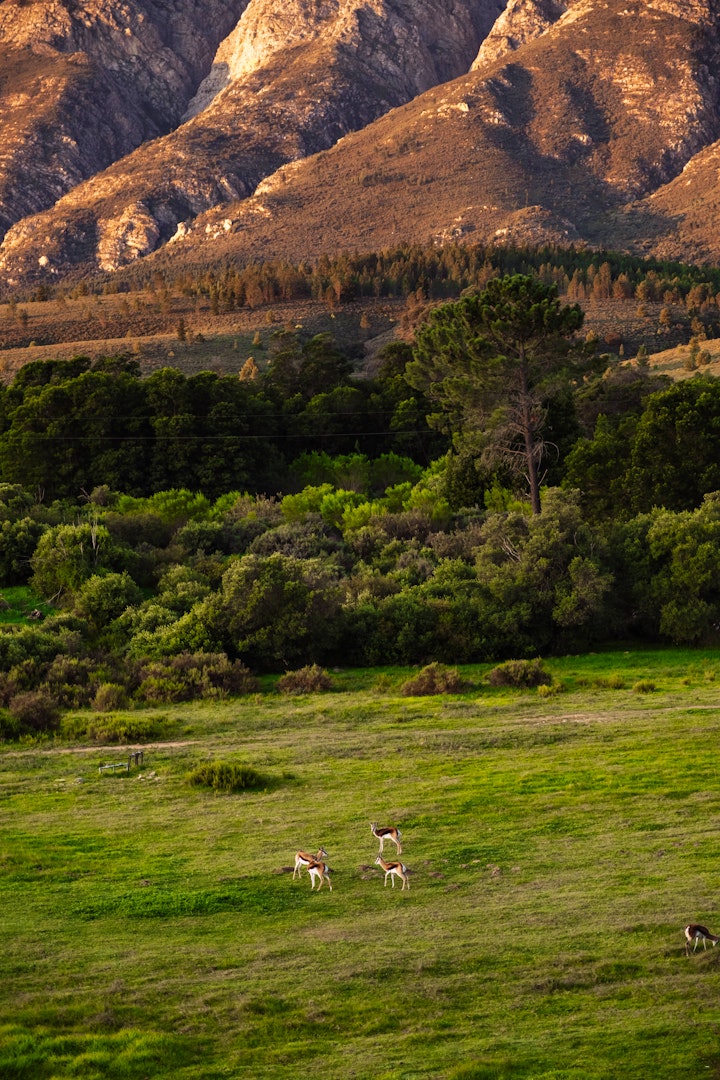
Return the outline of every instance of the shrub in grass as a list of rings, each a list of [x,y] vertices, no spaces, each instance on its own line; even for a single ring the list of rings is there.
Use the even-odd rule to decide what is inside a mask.
[[[595,678],[594,683],[595,686],[600,688],[617,689],[623,689],[625,685],[623,677],[618,674],[612,674],[608,676],[600,676]]]
[[[230,793],[238,791],[262,788],[267,787],[267,778],[250,766],[219,761],[202,764],[198,766],[189,773],[188,782],[193,786],[210,788],[214,790]]]
[[[654,682],[647,680],[640,680],[633,685],[633,691],[637,693],[653,693],[656,689],[656,685]]]
[[[373,691],[376,693],[381,694],[390,692],[393,688],[394,684],[392,678],[386,673],[381,673],[376,678],[373,685]]]
[[[299,694],[324,691],[332,688],[333,684],[329,674],[316,663],[291,672],[287,672],[278,680],[277,689],[281,692],[287,694]]]
[[[503,686],[521,688],[539,687],[541,685],[553,683],[549,673],[544,669],[540,657],[529,660],[510,660],[495,667],[486,676],[488,682],[493,686]]]
[[[160,714],[120,714],[97,715],[67,715],[61,720],[60,728],[62,735],[69,739],[86,740],[100,744],[141,743],[166,735],[169,724],[168,718]]]
[[[119,684],[107,682],[100,685],[97,689],[92,701],[92,708],[97,711],[102,712],[108,712],[123,708],[127,706],[127,693],[124,687]]]
[[[421,696],[461,692],[465,686],[457,668],[452,668],[436,662],[425,666],[416,676],[407,680],[401,687],[401,693],[405,696]]]
[[[227,695],[239,695],[254,692],[258,689],[257,680],[240,660],[230,661],[225,653],[184,653],[170,657],[162,657],[145,663],[142,667],[137,696],[142,700],[150,702],[167,703],[190,700],[203,697],[215,697]]]
[[[6,708],[0,708],[0,741],[13,741],[19,738],[23,734],[20,722]]]
[[[565,691],[565,685],[561,682],[541,683],[537,688],[537,692],[539,696],[545,698],[557,695]]]
[[[18,723],[21,733],[30,733],[52,731],[57,727],[60,713],[55,700],[46,693],[41,691],[25,691],[17,694],[9,700],[8,708],[10,713]]]

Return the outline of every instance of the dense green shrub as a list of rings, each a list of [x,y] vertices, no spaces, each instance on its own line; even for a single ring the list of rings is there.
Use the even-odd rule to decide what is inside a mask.
[[[178,530],[175,540],[188,554],[220,552],[225,555],[239,554],[244,553],[252,542],[266,531],[267,525],[260,521],[252,519],[244,521],[231,520],[191,521]]]
[[[58,655],[45,671],[40,686],[61,708],[78,708],[88,705],[92,699],[97,685],[94,675],[94,663],[90,659],[64,655]]]
[[[17,694],[9,700],[8,710],[18,723],[21,733],[49,732],[56,728],[59,720],[59,710],[55,701],[49,694],[41,691],[26,691]]]
[[[77,614],[87,619],[94,629],[100,630],[122,614],[125,609],[139,603],[142,598],[141,591],[127,572],[92,575],[82,584],[75,596],[74,609]]]
[[[137,548],[142,544],[155,548],[163,548],[168,545],[173,534],[173,526],[160,513],[143,510],[131,510],[121,513],[114,510],[104,512],[102,521],[114,539],[133,548]]]
[[[46,528],[43,524],[29,517],[25,517],[18,520],[3,520],[0,525],[0,579],[4,586],[27,583],[31,573],[30,561],[39,540]]]
[[[81,644],[81,632],[52,619],[48,619],[39,625],[25,625],[9,626],[0,630],[0,671],[7,671],[26,660],[43,661],[50,661],[60,653],[77,654]]]
[[[13,716],[6,708],[0,708],[0,740],[5,741],[13,741],[19,738],[23,734],[27,734],[23,730],[22,725],[17,717]]]
[[[420,696],[460,692],[467,686],[462,679],[457,668],[451,668],[436,662],[432,662],[424,667],[417,675],[405,681],[401,687],[401,693],[405,696]]]
[[[72,599],[90,577],[110,570],[121,571],[134,561],[134,552],[114,540],[105,526],[88,522],[77,524],[61,524],[49,529],[40,537],[31,560],[32,574],[31,584],[37,594],[53,601]]]
[[[264,532],[256,537],[248,547],[249,553],[264,556],[268,556],[277,553],[297,559],[309,559],[328,556],[343,550],[344,546],[329,526],[325,525],[319,515],[310,513],[305,521],[290,521]]]
[[[279,679],[277,687],[280,692],[287,694],[299,694],[317,692],[331,689],[333,685],[332,680],[327,672],[316,663],[291,672],[287,672]]]
[[[109,712],[120,708],[124,708],[127,704],[128,697],[126,688],[117,683],[110,683],[106,682],[98,686],[92,700],[92,705],[93,709],[99,712]]]
[[[211,788],[217,791],[230,792],[263,788],[267,786],[268,779],[251,766],[219,761],[199,765],[188,774],[188,782],[194,786]]]
[[[339,614],[342,598],[342,592],[336,567],[320,559],[304,560],[274,554],[266,558],[249,554],[231,561],[222,578],[221,607],[215,624],[223,636],[226,650],[242,657],[256,670],[277,671],[281,664],[318,662],[327,656],[339,632]]]
[[[507,686],[520,688],[535,687],[553,682],[551,676],[542,666],[542,661],[538,658],[527,660],[511,660],[498,665],[487,674],[487,681],[493,686]]]
[[[142,665],[137,696],[144,701],[169,703],[204,697],[244,694],[254,692],[258,689],[257,681],[247,667],[239,660],[232,661],[223,653],[200,653],[192,654],[187,652],[171,657],[162,657]]]

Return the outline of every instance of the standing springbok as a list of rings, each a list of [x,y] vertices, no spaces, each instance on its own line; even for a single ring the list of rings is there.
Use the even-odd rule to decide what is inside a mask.
[[[398,855],[402,853],[401,837],[401,833],[399,829],[395,827],[387,827],[379,828],[377,823],[371,823],[370,825],[373,835],[380,840],[380,846],[379,850],[382,854],[385,840],[390,840],[395,844]]]
[[[323,882],[327,882],[331,892],[332,890],[332,884],[330,878],[330,869],[325,862],[313,860],[307,866],[308,872],[311,878],[311,891],[314,890],[315,879],[319,879],[319,885],[318,892],[322,887]]]
[[[388,875],[391,879],[393,889],[395,877],[401,879],[403,883],[401,892],[406,888],[410,889],[410,885],[408,875],[408,869],[402,862],[396,861],[387,861],[382,858],[379,854],[374,862],[380,866],[385,873],[384,888],[387,884]]]
[[[328,857],[328,854],[322,846],[315,855],[302,851],[296,852],[294,869],[293,874],[293,879],[295,879],[296,875],[301,874],[302,866],[307,866],[313,862],[318,862]]]
[[[711,941],[714,947],[717,942],[720,941],[720,937],[713,934],[704,926],[697,924],[690,924],[685,927],[686,947],[685,945],[686,955],[689,955],[691,942],[694,942],[693,949],[694,953],[700,940],[702,940],[704,949],[706,949],[706,941]]]

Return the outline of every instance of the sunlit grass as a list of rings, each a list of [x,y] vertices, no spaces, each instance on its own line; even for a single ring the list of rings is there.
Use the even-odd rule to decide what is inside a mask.
[[[44,602],[27,586],[7,586],[0,591],[0,624],[11,624],[26,623],[31,612],[39,610],[43,616],[50,614],[55,610],[48,604]]]
[[[719,791],[714,739],[720,727],[720,700],[714,677],[720,658],[711,652],[618,650],[544,662],[563,691],[553,697],[486,686],[487,665],[460,669],[473,688],[449,697],[401,698],[399,688],[412,670],[334,673],[335,691],[289,699],[273,692],[271,679],[251,698],[173,707],[168,714],[168,739],[146,745],[144,765],[126,774],[98,774],[103,748],[64,744],[3,747],[0,753],[0,999],[5,1026],[0,1038],[1,1077],[286,1077],[491,1078],[687,1078],[718,1074],[717,1040],[720,948],[685,958],[682,928],[690,920],[720,926],[717,908]],[[228,794],[195,788],[186,780],[192,767],[207,760],[238,760],[275,779],[265,790]],[[401,827],[411,889],[383,888],[370,820]],[[292,881],[294,851],[323,845],[328,850],[334,891],[311,892],[308,875]],[[639,679],[656,683],[653,693],[632,692]]]

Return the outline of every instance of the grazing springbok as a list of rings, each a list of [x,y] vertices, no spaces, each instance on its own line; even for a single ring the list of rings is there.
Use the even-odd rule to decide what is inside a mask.
[[[398,854],[402,854],[401,833],[399,829],[395,827],[387,827],[379,828],[377,823],[371,823],[370,825],[373,835],[380,840],[380,845],[379,852],[383,853],[383,845],[385,840],[390,840],[395,844]]]
[[[697,924],[690,924],[685,927],[686,947],[685,945],[686,955],[689,955],[691,942],[694,942],[693,949],[694,953],[700,940],[702,940],[704,949],[706,949],[706,941],[711,941],[714,947],[717,942],[720,941],[720,937],[713,934],[704,926]]]
[[[402,862],[396,861],[386,861],[379,854],[374,862],[380,866],[385,873],[385,878],[384,887],[386,886],[389,875],[391,879],[393,889],[395,877],[401,879],[403,883],[401,892],[406,888],[410,889],[410,885],[408,875],[408,869]]]
[[[311,878],[311,891],[314,890],[315,879],[319,879],[319,885],[318,892],[322,887],[323,882],[327,882],[331,892],[332,890],[332,884],[330,878],[330,869],[325,862],[313,860],[307,866],[308,872]]]
[[[302,866],[307,866],[313,862],[318,862],[328,857],[328,854],[322,846],[315,855],[302,851],[296,852],[294,869],[293,874],[293,879],[295,879],[296,875],[301,874]]]

